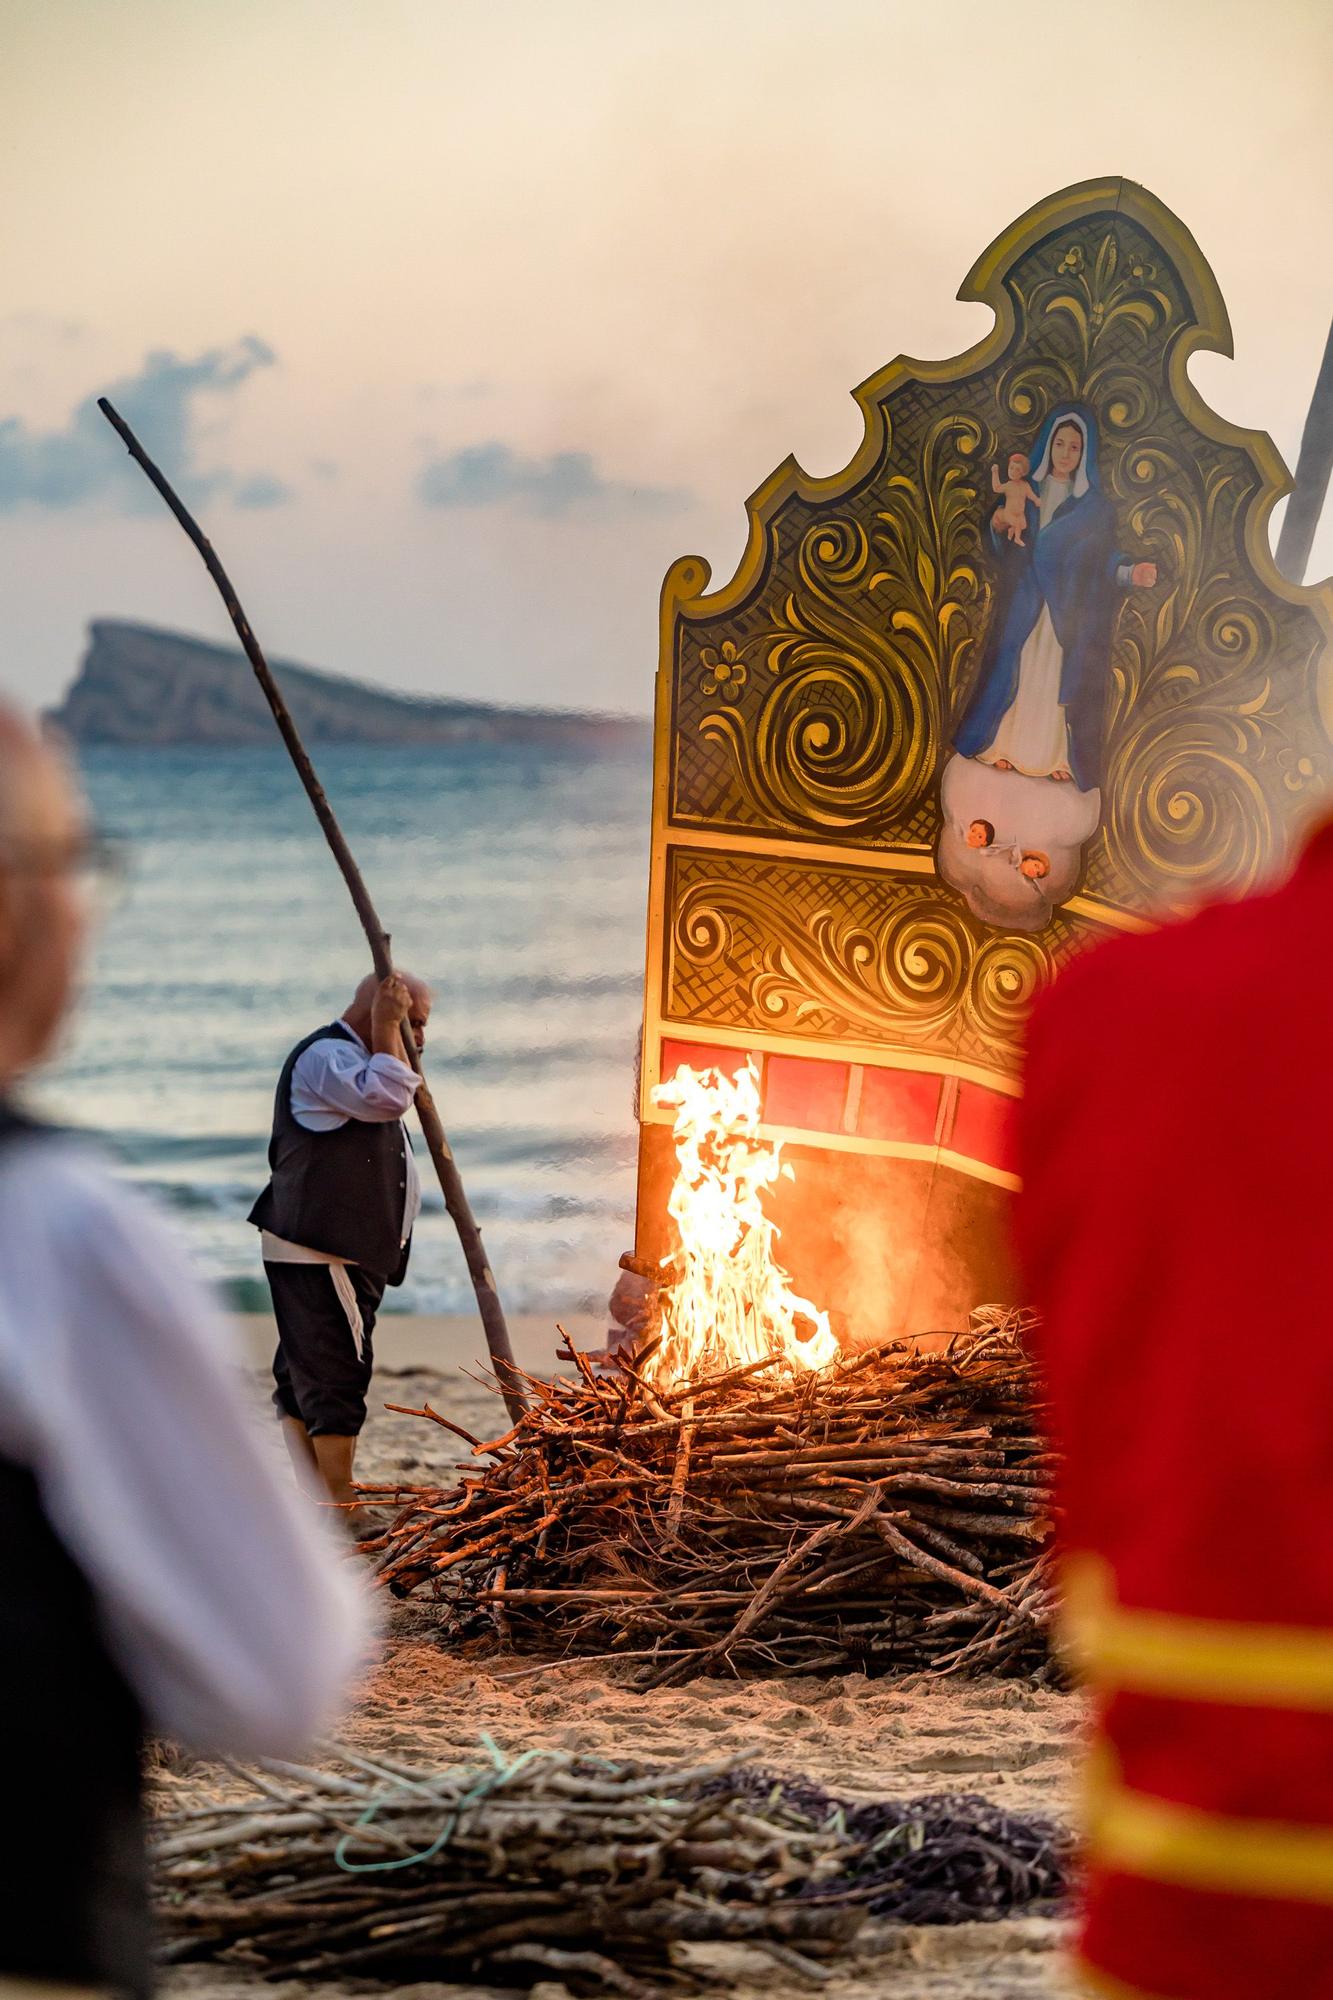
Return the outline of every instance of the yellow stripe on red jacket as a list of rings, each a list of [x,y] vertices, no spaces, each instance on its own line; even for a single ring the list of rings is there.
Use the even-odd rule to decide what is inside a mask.
[[[1281,889],[1142,938],[1121,939],[1075,963],[1034,1010],[1025,1098],[1019,1114],[1020,1241],[1033,1301],[1045,1315],[1042,1352],[1062,1469],[1059,1501],[1070,1574],[1068,1637],[1094,1694],[1098,1746],[1087,1804],[1088,1867],[1081,1950],[1093,1981],[1153,2000],[1333,2000],[1333,1231],[1327,1211],[1333,1182],[1333,829],[1324,829]]]

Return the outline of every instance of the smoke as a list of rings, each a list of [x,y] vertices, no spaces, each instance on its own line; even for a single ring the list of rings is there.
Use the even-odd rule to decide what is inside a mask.
[[[766,1201],[781,1232],[776,1252],[795,1289],[829,1312],[833,1328],[845,1348],[854,1349],[902,1335],[964,1326],[973,1307],[1015,1296],[1007,1241],[1012,1196],[1007,1190],[929,1160],[907,1160],[788,1144],[783,1155],[795,1174]]]
[[[895,1336],[907,1323],[918,1253],[917,1246],[904,1238],[901,1213],[882,1213],[857,1203],[845,1177],[841,1201],[831,1221],[835,1263],[828,1276],[838,1286],[833,1308],[839,1318],[844,1348],[873,1345]]]

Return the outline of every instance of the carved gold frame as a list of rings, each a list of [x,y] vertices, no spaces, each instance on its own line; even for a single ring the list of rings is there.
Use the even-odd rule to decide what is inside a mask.
[[[848,1023],[836,1033],[799,1032],[753,1019],[739,1024],[673,1011],[666,981],[675,914],[669,890],[677,857],[695,855],[811,870],[850,868],[861,878],[905,888],[935,875],[932,841],[917,834],[874,841],[822,840],[769,825],[742,825],[672,812],[682,686],[682,635],[704,626],[718,640],[720,624],[754,604],[772,565],[780,522],[793,501],[830,516],[879,469],[891,466],[892,415],[900,397],[917,389],[959,387],[1015,358],[1020,299],[1015,277],[1057,235],[1106,223],[1107,239],[1157,245],[1183,296],[1178,316],[1163,335],[1165,403],[1200,439],[1242,454],[1251,474],[1244,506],[1242,611],[1262,612],[1261,630],[1301,631],[1287,647],[1307,662],[1290,667],[1270,710],[1239,702],[1235,714],[1264,715],[1265,753],[1289,745],[1297,769],[1313,773],[1286,797],[1267,769],[1252,810],[1268,819],[1250,843],[1249,870],[1185,868],[1165,900],[1181,908],[1202,889],[1248,885],[1273,868],[1310,812],[1330,734],[1333,584],[1307,589],[1288,583],[1276,569],[1268,534],[1269,516],[1292,482],[1269,436],[1234,425],[1211,409],[1189,381],[1186,367],[1196,351],[1233,353],[1229,318],[1215,278],[1186,226],[1148,191],[1126,180],[1086,181],[1038,203],[1003,232],[972,267],[957,296],[991,306],[995,319],[991,330],[963,354],[938,363],[898,357],[852,392],[865,420],[863,440],[846,468],[824,479],[812,478],[789,456],[747,501],[749,538],[733,578],[714,591],[708,562],[692,555],[673,564],[661,595],[654,735],[654,774],[640,1117],[647,1123],[664,1121],[652,1103],[664,1037],[963,1078],[1008,1095],[1017,1093],[1015,1039],[1005,1032],[984,1048],[924,1049]],[[1051,965],[1096,936],[1150,927],[1147,895],[1117,893],[1092,880],[1061,908],[1059,937],[1046,950]],[[815,1142],[834,1150],[937,1160],[1005,1186],[1014,1186],[1012,1174],[938,1146],[823,1132]],[[810,1141],[810,1133],[775,1127],[772,1136]]]

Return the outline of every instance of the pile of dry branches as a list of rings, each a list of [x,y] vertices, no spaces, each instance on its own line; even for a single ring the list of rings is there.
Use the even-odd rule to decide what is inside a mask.
[[[616,1377],[599,1376],[581,1356],[576,1379],[531,1380],[532,1407],[507,1435],[484,1445],[460,1430],[477,1463],[447,1489],[366,1489],[367,1497],[400,1510],[377,1544],[379,1574],[395,1593],[433,1592],[450,1638],[496,1637],[516,1647],[647,1660],[648,1680],[660,1684],[702,1671],[979,1670],[1048,1675],[1048,1516],[1051,1463],[1034,1414],[1032,1373],[1016,1316],[992,1316],[931,1354],[905,1343],[857,1356],[818,1374],[773,1381],[770,1369],[737,1371],[660,1395],[627,1363]],[[411,1414],[447,1423],[428,1408]]]
[[[215,1957],[269,1975],[316,1977],[347,1971],[492,1979],[508,1985],[554,1974],[578,1990],[648,1993],[689,1978],[687,1945],[744,1943],[817,1978],[823,1961],[851,1947],[874,1948],[876,1919],[946,1924],[1050,1906],[1066,1889],[1068,1838],[1052,1821],[1012,1816],[978,1798],[949,1797],[865,1804],[840,1801],[808,1781],[778,1779],[726,1763],[679,1769],[603,1763],[556,1751],[528,1751],[509,1761],[491,1743],[485,1767],[432,1772],[378,1764],[340,1749],[338,1770],[271,1765],[248,1775],[264,1796],[161,1820],[154,1848],[159,1915],[169,1961]]]

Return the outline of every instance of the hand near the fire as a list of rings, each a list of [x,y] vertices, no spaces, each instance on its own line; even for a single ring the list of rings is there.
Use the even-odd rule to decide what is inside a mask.
[[[1158,568],[1156,563],[1146,561],[1133,564],[1130,574],[1131,587],[1143,589],[1154,587],[1158,580]]]
[[[633,1333],[643,1332],[651,1320],[655,1307],[657,1287],[653,1280],[629,1271],[622,1271],[608,1301],[608,1312],[617,1325]]]

